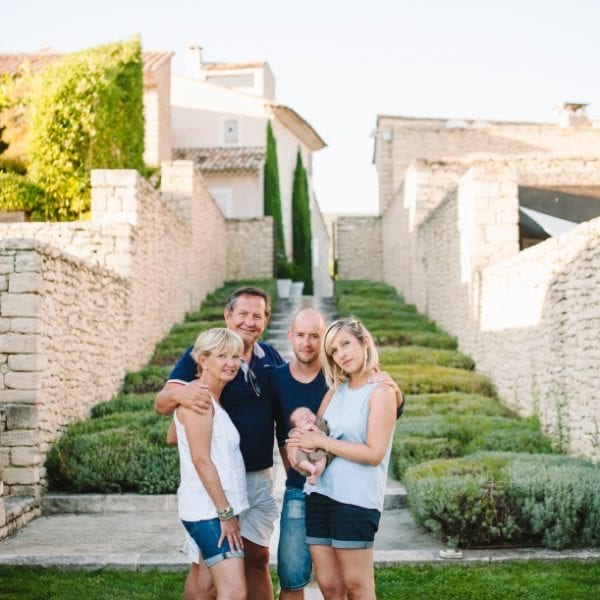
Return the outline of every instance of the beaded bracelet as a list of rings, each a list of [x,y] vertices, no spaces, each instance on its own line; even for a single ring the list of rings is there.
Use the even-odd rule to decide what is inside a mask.
[[[235,516],[233,508],[229,505],[224,508],[225,509],[219,510],[217,512],[218,518],[223,521],[225,521],[231,519]]]

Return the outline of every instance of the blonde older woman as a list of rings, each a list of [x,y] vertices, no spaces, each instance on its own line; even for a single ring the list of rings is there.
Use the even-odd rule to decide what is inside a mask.
[[[178,491],[178,503],[179,515],[185,528],[201,550],[202,559],[209,569],[219,598],[246,599],[246,584],[244,574],[244,554],[238,516],[248,506],[245,468],[239,446],[240,436],[230,418],[220,404],[222,388],[235,377],[240,367],[244,343],[239,335],[225,328],[214,328],[200,334],[195,343],[192,354],[199,367],[199,379],[187,385],[205,384],[209,389],[213,403],[212,410],[202,414],[179,405],[174,414],[180,460],[181,482]]]
[[[306,524],[307,536],[318,582],[324,597],[328,600],[342,599],[330,581],[331,573],[341,572],[349,599],[375,600],[373,557],[373,542],[383,508],[387,472],[397,408],[396,395],[391,387],[385,383],[368,381],[378,372],[378,354],[371,335],[358,320],[350,318],[337,320],[329,326],[323,339],[324,373],[330,389],[325,396],[317,414],[326,419],[331,429],[330,438],[316,431],[293,430],[287,445],[302,447],[306,452],[321,448],[335,457],[315,485],[306,485]]]

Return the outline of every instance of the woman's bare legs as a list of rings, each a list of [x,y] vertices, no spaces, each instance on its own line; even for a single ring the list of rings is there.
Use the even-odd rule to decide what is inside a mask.
[[[310,545],[310,551],[318,584],[322,594],[326,600],[346,600],[346,589],[342,575],[342,570],[335,551],[331,546],[323,545]]]
[[[240,558],[228,558],[221,561],[212,566],[209,570],[217,590],[217,598],[220,600],[247,600],[246,580],[244,574],[244,559]]]
[[[335,549],[335,554],[340,566],[343,580],[347,590],[348,596],[348,600],[376,600],[374,578],[373,549]]]

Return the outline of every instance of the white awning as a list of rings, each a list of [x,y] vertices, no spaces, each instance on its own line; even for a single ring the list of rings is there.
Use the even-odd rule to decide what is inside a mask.
[[[520,210],[524,212],[528,216],[535,221],[551,236],[555,236],[567,232],[576,227],[579,223],[552,216],[541,212],[520,206]]]

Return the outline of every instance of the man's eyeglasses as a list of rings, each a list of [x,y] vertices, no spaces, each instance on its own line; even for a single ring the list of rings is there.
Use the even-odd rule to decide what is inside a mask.
[[[254,393],[257,397],[261,397],[261,392],[256,376],[250,367],[246,362],[242,361],[241,366],[244,376],[245,382],[250,384]]]

